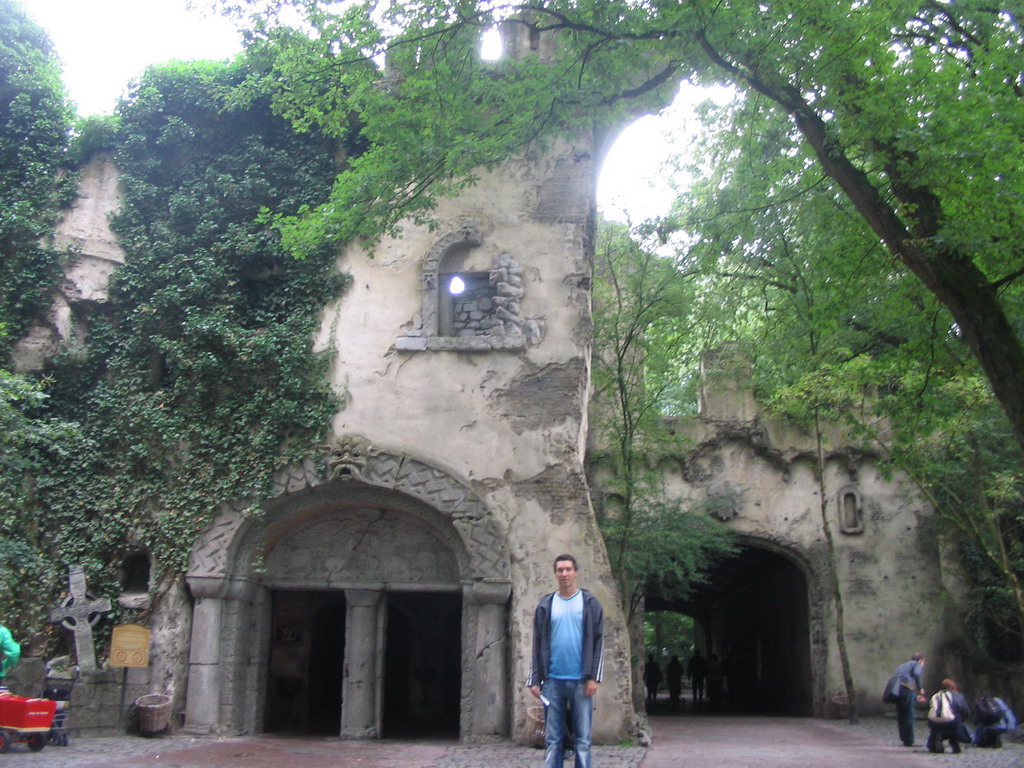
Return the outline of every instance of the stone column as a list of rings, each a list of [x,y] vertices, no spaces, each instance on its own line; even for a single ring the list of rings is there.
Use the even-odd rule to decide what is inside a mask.
[[[380,737],[381,691],[381,681],[383,654],[383,592],[378,590],[346,590],[346,626],[344,675],[343,679],[341,737],[352,739],[375,739]]]
[[[509,719],[510,693],[509,689],[507,609],[511,588],[509,583],[475,583],[464,590],[464,599],[475,617],[475,652],[473,656],[472,681],[473,707],[465,726],[464,739],[471,741],[507,737],[509,733]]]
[[[195,733],[211,733],[219,726],[219,708],[221,696],[220,658],[221,654],[221,630],[224,600],[220,597],[197,597],[193,616],[189,666],[189,676],[186,703],[185,730]]]

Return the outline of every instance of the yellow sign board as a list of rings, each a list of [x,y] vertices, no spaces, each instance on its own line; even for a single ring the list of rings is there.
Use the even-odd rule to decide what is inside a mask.
[[[110,665],[114,667],[145,667],[149,666],[150,630],[140,625],[134,624],[117,625],[113,628],[110,661]]]

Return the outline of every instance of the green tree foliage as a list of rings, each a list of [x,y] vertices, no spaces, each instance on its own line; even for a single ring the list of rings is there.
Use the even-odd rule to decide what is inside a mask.
[[[337,243],[360,237],[373,242],[385,232],[394,232],[403,218],[429,223],[436,196],[453,194],[473,183],[481,169],[492,169],[512,153],[529,146],[541,146],[559,131],[579,129],[581,117],[600,104],[607,115],[621,114],[616,100],[590,88],[592,79],[626,89],[629,78],[620,64],[612,70],[583,68],[577,54],[555,61],[544,49],[524,44],[520,55],[492,63],[480,61],[480,34],[502,15],[468,3],[350,3],[339,13],[332,3],[226,2],[222,4],[242,13],[252,12],[248,49],[268,66],[257,78],[257,87],[274,93],[275,109],[302,129],[316,126],[330,134],[358,126],[365,150],[340,173],[329,201],[299,217],[278,219],[288,245],[298,256],[324,238]],[[619,54],[644,71],[651,68],[641,52]],[[282,11],[302,20],[290,27],[282,21]],[[548,26],[553,19],[546,16],[540,26]]]
[[[271,113],[267,99],[250,98],[245,108],[225,110],[222,98],[251,74],[246,62],[170,64],[150,68],[118,111],[117,120],[97,127],[97,147],[115,146],[125,197],[114,222],[126,259],[112,277],[110,301],[88,317],[89,338],[84,348],[66,352],[49,370],[49,397],[37,415],[77,422],[81,430],[75,450],[51,450],[31,468],[32,493],[6,501],[8,519],[23,521],[7,532],[16,545],[48,560],[61,577],[70,563],[83,564],[98,595],[116,589],[125,556],[141,551],[153,558],[153,582],[183,574],[192,542],[224,503],[250,503],[254,514],[271,493],[273,473],[314,453],[341,400],[328,379],[330,353],[312,348],[324,306],[339,297],[348,280],[336,270],[335,250],[324,246],[298,262],[282,250],[279,236],[259,221],[265,211],[292,212],[325,199],[337,171],[336,142],[315,131],[300,134]],[[53,600],[62,578],[40,590],[37,600]]]
[[[824,424],[846,423],[859,437],[861,449],[910,474],[939,511],[944,528],[960,550],[975,585],[974,635],[981,647],[1001,659],[1020,658],[1021,578],[1024,574],[1020,501],[1021,455],[1008,424],[949,311],[861,227],[852,203],[836,192],[828,179],[808,172],[794,133],[781,117],[760,111],[745,98],[725,107],[705,106],[706,139],[689,170],[698,180],[676,209],[676,224],[691,234],[685,263],[704,286],[688,322],[708,340],[738,340],[752,361],[760,401],[822,434]],[[1019,301],[1017,285],[1007,284],[1002,291],[1009,306]],[[749,126],[749,134],[731,130],[737,123]]]
[[[794,3],[763,5],[755,32],[739,40],[726,8],[706,12],[698,40],[709,61],[748,91],[751,109],[785,115],[809,164],[802,176],[806,185],[822,176],[849,204],[871,233],[948,309],[968,347],[980,363],[1020,439],[1024,436],[1024,392],[1020,387],[1021,343],[1013,318],[1020,316],[1016,297],[1005,290],[1019,275],[1020,254],[1006,234],[1020,218],[1021,31],[1012,13],[974,3],[893,3],[798,8]],[[983,145],[968,137],[985,134]]]
[[[647,653],[654,653],[662,667],[672,655],[677,655],[684,667],[693,650],[700,648],[698,633],[699,629],[691,617],[668,611],[646,611],[644,619],[644,645]],[[663,653],[667,648],[668,656]]]
[[[1024,472],[1024,461],[1003,415],[994,402],[982,376],[968,368],[929,381],[927,395],[902,398],[891,396],[884,403],[906,417],[905,427],[893,435],[893,461],[910,470],[940,514],[940,520],[972,581],[969,622],[970,633],[986,656],[1003,661],[1024,660]],[[900,384],[920,387],[931,374],[922,365],[907,371]],[[907,413],[908,409],[921,406],[926,399],[927,413]]]
[[[678,79],[731,83],[747,95],[750,107],[730,129],[758,151],[757,125],[774,116],[776,128],[790,134],[801,177],[827,181],[856,215],[856,226],[876,240],[947,308],[1008,416],[1018,442],[1024,445],[1024,352],[1016,319],[1021,310],[1007,289],[1021,274],[1022,167],[1022,32],[1012,6],[961,0],[890,0],[825,3],[802,0],[697,0],[685,3],[635,3],[628,0],[554,0],[540,4],[466,2],[392,3],[379,13],[375,3],[348,5],[336,16],[329,2],[226,2],[241,12],[262,11],[252,33],[256,46],[271,38],[285,45],[270,63],[277,108],[300,125],[346,126],[350,112],[337,107],[347,95],[370,148],[338,181],[330,204],[281,224],[299,254],[320,238],[373,237],[407,214],[427,215],[431,194],[455,191],[467,175],[556,131],[574,131],[593,120],[613,122],[665,100]],[[527,32],[531,43],[542,33],[558,33],[558,48],[540,47],[490,69],[475,58],[476,33],[500,18]],[[306,34],[280,26],[272,14],[282,6],[303,16]]]
[[[653,591],[666,596],[683,597],[703,580],[710,564],[735,550],[729,530],[715,523],[701,505],[689,505],[666,496],[658,472],[652,469],[660,456],[675,455],[686,449],[667,427],[666,415],[675,400],[680,362],[685,359],[687,333],[682,324],[690,285],[675,262],[642,251],[621,227],[608,226],[602,230],[595,273],[595,335],[592,367],[595,390],[594,427],[602,442],[592,453],[604,496],[597,515],[606,542],[613,571],[621,587],[626,615],[632,621],[642,616],[644,594]]]
[[[39,244],[50,233],[61,190],[70,191],[68,181],[59,182],[59,170],[71,125],[72,112],[60,76],[60,70],[51,43],[41,28],[28,19],[15,0],[0,0],[0,320],[6,325],[7,334],[0,337],[0,357],[6,358],[14,341],[18,340],[47,303],[50,290],[56,280],[59,265],[56,254]]]

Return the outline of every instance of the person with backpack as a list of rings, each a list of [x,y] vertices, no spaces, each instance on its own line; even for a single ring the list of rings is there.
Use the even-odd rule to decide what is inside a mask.
[[[945,751],[944,741],[949,740],[952,753],[961,753],[960,742],[970,742],[965,723],[971,717],[971,709],[964,695],[959,692],[957,682],[949,678],[942,680],[941,689],[931,697],[928,715],[929,733],[927,744],[928,752],[941,753]]]
[[[985,695],[981,695],[976,702],[974,709],[974,718],[976,725],[972,741],[975,746],[986,748],[998,748],[1002,747],[1001,734],[1015,730],[1017,726],[1016,716],[1002,698]]]
[[[924,655],[920,653],[913,653],[910,659],[897,667],[893,677],[898,681],[899,691],[896,702],[896,712],[899,737],[903,746],[914,747],[914,728],[915,708],[917,703],[925,703],[924,690],[922,681],[925,663]]]

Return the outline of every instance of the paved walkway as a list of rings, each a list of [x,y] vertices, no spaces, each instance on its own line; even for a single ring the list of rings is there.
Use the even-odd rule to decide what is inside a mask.
[[[928,730],[924,724],[918,725],[918,748],[899,747],[893,719],[868,719],[855,726],[844,722],[799,718],[692,715],[651,717],[654,747],[595,747],[594,768],[789,768],[804,765],[820,768],[946,768],[1024,768],[1024,743],[1006,741],[1002,750],[966,748],[962,755],[930,755],[922,745]],[[543,756],[539,749],[506,745],[469,746],[439,741],[393,741],[355,742],[336,739],[265,736],[214,739],[175,735],[151,738],[131,737],[73,738],[69,747],[49,746],[37,753],[29,752],[24,744],[15,744],[0,762],[8,766],[78,768],[272,768],[542,768]]]

